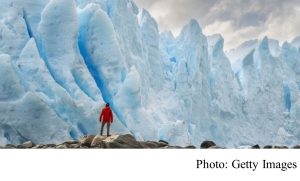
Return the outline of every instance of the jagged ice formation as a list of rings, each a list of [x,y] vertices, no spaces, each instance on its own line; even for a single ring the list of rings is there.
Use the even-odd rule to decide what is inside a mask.
[[[224,147],[234,147],[257,144],[283,144],[289,146],[299,144],[300,138],[300,102],[299,98],[300,80],[300,37],[296,37],[291,43],[285,42],[281,47],[278,41],[266,37],[261,40],[251,40],[228,52],[223,51],[224,40],[221,35],[205,36],[196,20],[192,20],[183,27],[181,33],[175,38],[170,31],[159,32],[157,23],[145,9],[139,9],[132,0],[56,0],[32,1],[2,0],[0,10],[0,145],[11,144],[17,145],[29,140],[36,144],[57,143],[72,139],[77,140],[85,134],[98,134],[100,126],[98,120],[99,113],[106,102],[110,102],[114,113],[115,120],[111,128],[113,132],[124,134],[130,133],[139,140],[167,140],[170,144],[182,146],[198,145],[204,140],[211,140]]]

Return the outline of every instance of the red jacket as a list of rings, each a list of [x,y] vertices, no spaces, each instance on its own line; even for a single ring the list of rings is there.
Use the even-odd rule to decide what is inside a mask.
[[[106,122],[111,122],[112,124],[113,120],[113,115],[112,111],[109,106],[105,106],[102,110],[99,118],[100,123],[101,121]]]

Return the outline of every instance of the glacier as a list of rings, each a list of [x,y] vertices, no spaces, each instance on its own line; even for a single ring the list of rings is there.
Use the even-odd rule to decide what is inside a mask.
[[[280,45],[278,40],[267,38],[246,41],[235,49],[224,51],[224,38],[219,34],[208,36],[204,35],[197,21],[192,18],[175,38],[171,31],[159,32],[157,22],[147,10],[138,8],[133,0],[52,0],[34,1],[1,0],[0,15],[0,145],[11,144],[17,145],[29,140],[36,144],[57,143],[72,139],[77,140],[88,134],[99,134],[100,125],[98,120],[100,112],[105,103],[109,102],[114,113],[114,122],[111,127],[111,133],[132,134],[137,140],[166,140],[172,145],[185,146],[192,145],[199,146],[202,141],[211,140],[223,147],[232,148],[257,144],[264,146],[268,144],[293,146],[300,143],[300,101],[299,97],[300,83],[300,36],[291,41]]]

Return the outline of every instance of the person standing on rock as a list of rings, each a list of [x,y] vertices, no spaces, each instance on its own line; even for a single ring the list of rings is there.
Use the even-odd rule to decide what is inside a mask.
[[[109,106],[109,103],[106,103],[106,106],[102,109],[99,119],[100,123],[102,123],[101,126],[100,134],[102,137],[103,129],[104,127],[107,122],[107,136],[110,136],[109,133],[110,126],[113,121],[113,115],[112,111]]]

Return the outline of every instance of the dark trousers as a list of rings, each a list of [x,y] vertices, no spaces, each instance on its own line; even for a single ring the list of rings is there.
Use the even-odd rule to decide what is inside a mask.
[[[110,125],[111,123],[110,122],[106,122],[102,121],[100,133],[101,136],[103,134],[103,130],[106,123],[107,123],[107,136],[111,136],[109,134]]]

